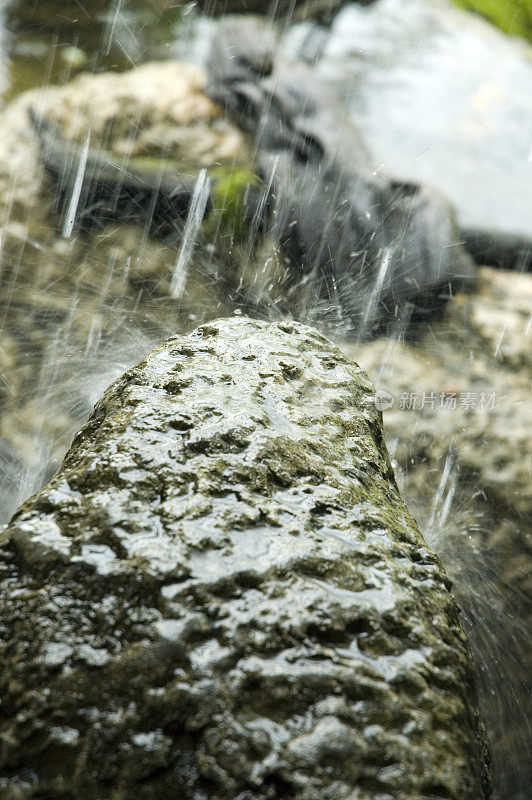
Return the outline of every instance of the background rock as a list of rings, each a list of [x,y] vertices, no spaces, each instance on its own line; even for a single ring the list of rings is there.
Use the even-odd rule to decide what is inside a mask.
[[[532,115],[532,102],[529,87],[532,83],[531,49],[526,42],[505,36],[480,18],[451,7],[448,3],[417,0],[380,0],[367,7],[351,4],[336,15],[329,36],[305,28],[289,36],[288,48],[301,47],[306,38],[316,36],[317,49],[323,49],[318,68],[338,86],[367,145],[386,171],[402,179],[424,183],[441,191],[455,206],[460,226],[532,237],[530,210],[532,203],[532,165],[528,132]]]
[[[295,323],[269,324],[234,318],[202,326],[188,337],[173,337],[109,388],[78,436],[54,480],[21,508],[2,535],[1,758],[0,786],[6,800],[62,793],[78,798],[174,796],[186,798],[335,798],[470,798],[488,797],[485,755],[474,700],[472,663],[445,576],[399,497],[384,444],[373,388],[360,369],[316,332]]]
[[[207,14],[219,15],[237,13],[250,13],[271,16],[282,21],[289,22],[293,19],[317,18],[323,21],[330,21],[336,11],[349,0],[267,0],[263,2],[259,0],[201,0],[198,4],[201,10]],[[155,6],[161,8],[173,5],[172,0],[148,0]]]

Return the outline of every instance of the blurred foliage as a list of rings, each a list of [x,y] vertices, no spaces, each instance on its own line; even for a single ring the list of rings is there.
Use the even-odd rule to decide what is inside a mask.
[[[246,198],[252,187],[259,187],[261,182],[257,175],[248,169],[237,167],[216,167],[208,171],[213,180],[211,195],[212,207],[204,222],[204,232],[213,233],[218,230],[222,235],[234,235],[239,238],[247,236],[249,228],[249,216],[245,213],[246,205]]]
[[[455,4],[464,9],[476,12],[490,21],[506,33],[523,37],[532,42],[532,0],[454,0]]]

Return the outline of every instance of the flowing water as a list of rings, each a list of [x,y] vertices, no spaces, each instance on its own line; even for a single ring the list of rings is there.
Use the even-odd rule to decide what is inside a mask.
[[[2,389],[7,408],[0,430],[0,523],[6,522],[21,501],[41,487],[57,468],[71,438],[107,385],[172,333],[190,330],[207,318],[245,312],[275,319],[292,312],[308,323],[319,322],[340,339],[343,328],[342,314],[331,299],[328,305],[313,294],[313,287],[292,278],[273,244],[254,251],[256,225],[244,241],[231,243],[220,252],[202,238],[201,226],[211,182],[206,169],[199,170],[188,217],[176,247],[151,240],[147,233],[126,225],[84,237],[73,225],[91,138],[87,135],[78,164],[78,177],[60,228],[49,208],[43,207],[41,216],[22,223],[5,214],[1,222],[4,280],[0,308]],[[519,590],[501,582],[501,568],[496,556],[482,545],[488,523],[487,500],[472,480],[463,481],[453,445],[435,465],[431,480],[416,495],[409,480],[408,459],[397,456],[401,437],[388,430],[388,440],[400,486],[430,544],[436,549],[453,579],[478,668],[484,710],[495,755],[495,783],[499,800],[524,800],[528,795],[526,764],[530,729],[523,686],[527,643],[521,611],[527,605]],[[201,63],[205,58],[214,21],[198,14],[196,2],[168,8],[138,1],[99,2],[62,2],[60,15],[54,2],[2,4],[0,86],[5,104],[27,89],[64,84],[81,72],[121,71],[155,58],[177,57]],[[408,308],[399,317],[376,366],[362,345],[351,346],[378,385],[403,344],[409,316]],[[390,261],[392,247],[383,251],[375,289],[365,315],[370,318]],[[239,274],[227,280],[228,262],[241,263]],[[478,344],[462,340],[464,353]],[[411,414],[413,437],[418,422]],[[314,29],[313,37],[323,36],[323,29]],[[293,46],[301,31],[287,40]],[[444,353],[445,342],[433,347]]]

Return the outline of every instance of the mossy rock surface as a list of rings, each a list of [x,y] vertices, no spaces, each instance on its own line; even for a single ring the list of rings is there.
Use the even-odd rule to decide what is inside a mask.
[[[237,317],[201,326],[192,335],[173,337],[110,387],[77,437],[53,481],[21,507],[1,537],[0,794],[6,800],[57,797],[85,800],[173,797],[210,800],[293,798],[301,800],[419,800],[488,798],[486,752],[476,709],[470,656],[448,581],[434,553],[426,545],[397,491],[371,386],[362,370],[316,331],[296,323],[267,324]]]

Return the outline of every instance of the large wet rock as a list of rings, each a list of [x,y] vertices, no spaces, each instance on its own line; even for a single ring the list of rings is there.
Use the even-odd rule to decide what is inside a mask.
[[[98,403],[52,482],[22,507],[2,535],[1,785],[5,800],[58,795],[80,798],[280,798],[449,798],[478,800],[488,795],[484,746],[475,707],[471,661],[448,581],[399,497],[383,439],[373,388],[359,368],[318,333],[295,323],[266,324],[237,317],[203,326],[187,337],[173,337],[117,381]]]
[[[531,237],[532,164],[528,131],[532,117],[532,98],[528,88],[532,83],[531,49],[527,43],[506,36],[481,19],[443,3],[418,0],[380,0],[367,7],[352,4],[338,12],[325,43],[321,32],[317,33],[318,49],[324,47],[318,68],[338,86],[369,149],[386,170],[403,179],[417,181],[437,188],[453,203],[460,226]]]

